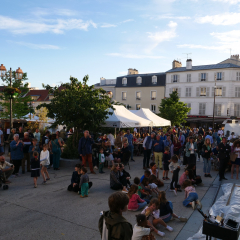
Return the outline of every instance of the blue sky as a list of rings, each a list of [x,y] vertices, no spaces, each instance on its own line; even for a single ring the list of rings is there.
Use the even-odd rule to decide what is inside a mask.
[[[82,79],[84,75],[89,74],[91,85],[99,82],[100,77],[113,78],[126,74],[128,68],[136,68],[141,73],[166,71],[170,69],[173,59],[180,59],[185,67],[186,53],[192,53],[193,65],[217,63],[229,57],[231,48],[232,54],[240,54],[240,0],[124,0],[119,1],[113,0],[33,0],[1,0],[0,17],[0,62],[8,68],[16,69],[20,67],[27,73],[31,86],[41,88],[43,84],[58,85],[62,82],[67,82],[70,75]]]

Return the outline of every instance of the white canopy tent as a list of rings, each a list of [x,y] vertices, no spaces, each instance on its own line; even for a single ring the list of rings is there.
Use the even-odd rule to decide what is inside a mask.
[[[119,105],[114,105],[112,106],[116,109],[115,110],[109,109],[111,110],[109,111],[114,113],[112,115],[108,115],[108,117],[105,121],[105,124],[102,126],[105,127],[124,128],[143,127],[151,127],[152,125],[152,121],[149,120],[138,116],[133,113],[127,109],[123,106]]]
[[[149,109],[145,108],[141,108],[140,110],[131,110],[131,112],[138,116],[147,120],[152,121],[152,125],[153,127],[158,126],[158,127],[162,126],[160,127],[167,126],[171,126],[171,121],[165,119],[158,116]]]

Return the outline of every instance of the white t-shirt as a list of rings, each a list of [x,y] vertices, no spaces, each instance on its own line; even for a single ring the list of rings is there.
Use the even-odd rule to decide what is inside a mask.
[[[48,150],[44,151],[42,150],[40,154],[40,163],[43,165],[49,165],[50,163],[49,155],[49,151]]]
[[[107,137],[109,141],[110,141],[112,146],[114,146],[114,142],[115,140],[113,135],[112,134],[108,134]]]
[[[157,209],[155,210],[147,217],[150,222],[152,223],[153,219],[158,219],[160,215],[160,211],[161,210]],[[150,208],[148,206],[146,207],[145,208],[141,213],[142,214],[144,214],[145,216],[147,208]]]
[[[237,148],[237,147],[233,150],[236,151],[240,151],[240,148]],[[240,158],[240,152],[237,152],[238,156],[237,158]]]
[[[151,175],[156,175],[154,176],[158,177],[158,169],[156,169],[156,173],[154,174],[153,173],[151,169],[149,170],[151,174]]]
[[[1,138],[3,134],[2,130],[0,130],[0,145],[1,143]]]
[[[133,229],[133,233],[132,240],[141,240],[143,236],[151,234],[150,233],[150,228],[147,228],[141,227],[136,224],[135,225]]]
[[[105,155],[103,154],[101,154],[101,162],[104,163],[105,161]]]
[[[137,128],[134,128],[134,132],[138,133],[137,132]]]
[[[147,185],[151,188],[149,189],[153,189],[157,188],[157,185],[154,183],[150,183]]]

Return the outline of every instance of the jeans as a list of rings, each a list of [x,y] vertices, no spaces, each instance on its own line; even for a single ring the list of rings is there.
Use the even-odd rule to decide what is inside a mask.
[[[169,222],[172,218],[172,214],[170,214],[170,216],[164,219],[162,219],[165,223]],[[171,201],[168,201],[169,203],[170,208],[173,210],[173,205]]]
[[[154,156],[156,165],[157,167],[162,168],[162,159],[163,153],[161,152],[154,152]]]
[[[129,145],[128,147],[131,153],[131,159],[133,159],[133,155],[134,147],[133,145]]]
[[[148,150],[144,150],[144,156],[143,163],[143,167],[149,167],[149,162],[151,154],[151,149],[146,149]]]
[[[143,208],[147,205],[147,202],[146,201],[142,203],[138,203],[138,209],[136,210],[139,210]]]
[[[210,174],[211,166],[211,160],[209,159],[203,158],[204,163],[203,172],[207,174]]]
[[[190,195],[183,201],[183,204],[186,208],[189,204],[190,203],[194,201],[198,200],[198,194],[194,192],[188,194]]]

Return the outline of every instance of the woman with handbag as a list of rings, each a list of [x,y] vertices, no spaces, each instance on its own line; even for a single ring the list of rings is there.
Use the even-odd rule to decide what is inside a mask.
[[[235,140],[232,147],[232,151],[230,157],[232,165],[231,170],[231,178],[233,179],[234,168],[236,168],[236,179],[240,179],[238,177],[239,172],[240,160],[240,140]]]
[[[60,162],[61,150],[62,145],[61,140],[60,140],[58,135],[57,134],[53,134],[52,136],[52,140],[50,144],[51,144],[53,155],[53,166],[54,170],[60,170],[59,167]]]
[[[202,149],[203,149],[202,154],[203,159],[204,163],[204,167],[203,170],[205,175],[203,176],[208,177],[212,178],[211,173],[210,175],[211,165],[211,155],[213,154],[211,148],[211,143],[209,138],[206,138]]]

